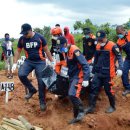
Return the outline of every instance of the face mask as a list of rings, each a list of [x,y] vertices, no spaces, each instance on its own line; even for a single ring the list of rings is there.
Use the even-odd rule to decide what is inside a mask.
[[[101,47],[105,46],[106,43],[100,43],[100,46],[103,46]]]
[[[118,38],[122,39],[124,36],[123,34],[118,34]]]
[[[10,41],[9,40],[8,36],[7,38],[5,38],[6,41]]]
[[[67,34],[67,30],[64,30],[64,34],[66,35]]]
[[[53,41],[54,40],[57,40],[58,37],[54,36],[52,36]]]
[[[88,35],[85,36],[87,40],[89,38],[91,37]]]
[[[60,48],[60,50],[61,54],[63,52],[67,53],[68,52],[68,48],[64,47]]]

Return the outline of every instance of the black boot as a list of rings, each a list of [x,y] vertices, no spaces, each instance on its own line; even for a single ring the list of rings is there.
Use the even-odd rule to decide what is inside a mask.
[[[78,112],[79,110],[77,117],[76,116],[77,121],[81,121],[85,115],[84,109],[82,104],[80,104],[79,108]]]
[[[74,119],[73,119],[69,122],[69,124],[73,124],[78,122],[81,121],[83,118],[86,115],[84,114],[84,108],[83,108],[83,105],[81,101],[81,100],[75,97],[75,99],[73,98],[74,100],[73,100],[74,102],[73,102],[73,105],[74,105]],[[75,101],[74,100],[75,100]]]
[[[46,104],[45,103],[41,103],[40,106],[41,111],[45,111],[46,109]]]
[[[29,100],[37,91],[35,88],[34,90],[25,95],[25,99]]]
[[[85,114],[92,113],[95,111],[96,101],[97,98],[95,97],[98,97],[92,94],[90,94],[89,97],[89,105],[85,110]]]
[[[74,118],[68,122],[70,123],[68,124],[73,124],[75,121],[78,114],[78,109],[74,107],[73,110]]]
[[[109,96],[109,99],[110,105],[105,112],[108,113],[112,113],[116,110],[115,105],[115,96]]]

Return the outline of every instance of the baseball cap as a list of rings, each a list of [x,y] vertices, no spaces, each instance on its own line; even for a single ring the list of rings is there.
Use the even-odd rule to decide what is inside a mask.
[[[23,35],[27,33],[28,31],[32,29],[31,25],[27,23],[26,23],[22,25],[21,28],[21,33],[19,34],[23,34]]]
[[[57,26],[60,27],[60,24],[56,24],[55,27]]]
[[[91,32],[90,28],[83,28],[83,33],[86,35],[91,33]]]
[[[97,30],[96,36],[97,40],[98,40],[102,39],[106,37],[106,32],[103,30],[99,30],[98,32]]]

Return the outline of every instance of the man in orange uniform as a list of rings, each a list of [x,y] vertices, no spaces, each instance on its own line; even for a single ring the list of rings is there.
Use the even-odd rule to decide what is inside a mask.
[[[80,100],[80,96],[82,88],[83,87],[81,86],[86,87],[89,85],[89,81],[88,83],[90,73],[89,66],[86,61],[86,60],[82,54],[77,46],[73,45],[67,44],[67,41],[65,37],[59,37],[57,41],[57,45],[59,45],[60,51],[63,52],[67,53],[67,65],[68,69],[69,81],[70,85],[69,86],[69,90],[68,94],[71,101],[73,105],[74,119],[73,119],[68,123],[71,124],[75,123],[81,120],[84,116],[84,111],[82,101]]]
[[[68,44],[70,44],[74,45],[75,43],[74,36],[69,32],[69,28],[68,27],[64,27],[64,35],[67,40]]]
[[[123,84],[125,88],[125,90],[122,95],[125,96],[128,94],[130,94],[130,87],[129,78],[128,74],[129,76],[130,64],[130,31],[126,31],[123,26],[117,26],[116,30],[118,38],[119,38],[117,42],[117,44],[120,48],[121,49],[126,53],[126,56],[123,67],[123,73],[122,78]]]
[[[54,54],[56,58],[56,63],[55,70],[58,75],[60,74],[61,70],[62,67],[66,67],[67,65],[65,59],[65,53],[64,52],[60,52],[59,49],[56,44],[58,38],[62,36],[62,29],[60,27],[56,27],[51,30],[52,38],[52,45],[51,50],[52,56]]]
[[[115,76],[117,73],[117,76],[121,76],[122,74],[123,62],[119,49],[116,44],[111,41],[108,41],[107,37],[106,39],[106,34],[103,30],[99,30],[96,35],[98,42],[97,47],[96,45],[96,50],[94,64],[93,70],[94,76],[92,82],[91,89],[90,87],[89,101],[89,105],[87,109],[84,111],[87,113],[85,114],[94,112],[95,106],[96,106],[96,102],[98,94],[101,88],[101,86],[104,86],[105,91],[109,99],[110,105],[106,111],[106,113],[111,113],[115,111],[116,110],[115,105],[115,99],[114,92],[112,88],[113,88],[113,84],[112,80]],[[117,58],[119,65],[119,67],[116,72],[115,64],[115,59]]]

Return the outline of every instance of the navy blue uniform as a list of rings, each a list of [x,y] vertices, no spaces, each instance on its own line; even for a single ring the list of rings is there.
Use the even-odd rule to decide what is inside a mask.
[[[69,89],[69,94],[68,94],[71,101],[73,103],[74,117],[76,117],[78,113],[83,111],[83,107],[82,103],[80,99],[80,95],[82,88],[82,84],[83,80],[86,81],[90,80],[89,79],[90,72],[89,67],[89,65],[88,65],[86,60],[82,54],[81,53],[79,49],[79,48],[74,45],[71,45],[67,55],[68,55],[67,58],[68,73],[70,81],[69,84],[70,82]]]
[[[124,50],[123,51],[126,53],[126,57],[124,63],[123,69],[123,73],[122,78],[123,84],[126,90],[130,90],[129,76],[130,64],[130,31],[128,31],[123,39],[118,39],[117,43],[120,48]]]
[[[42,81],[42,75],[41,73],[45,66],[45,57],[44,57],[45,55],[43,49],[47,44],[43,36],[37,33],[35,33],[35,35],[31,38],[25,38],[24,36],[20,37],[18,44],[18,50],[22,50],[22,48],[24,49],[26,57],[26,59],[24,63],[20,68],[18,74],[19,77],[21,81],[24,85],[24,86],[28,88],[29,92],[31,92],[35,91],[35,89],[34,87],[30,82],[27,77],[32,70],[35,70],[36,75],[38,83],[39,93],[40,104],[41,103],[45,103],[45,85]]]
[[[38,61],[45,60],[45,55],[43,49],[43,47],[47,45],[46,41],[43,36],[37,33],[35,33],[35,35],[31,38],[28,39],[23,36],[19,39],[18,46],[18,48],[20,51],[23,47],[24,48],[25,54],[27,59],[31,61],[36,61],[36,62]]]
[[[114,84],[112,80],[115,76],[116,75],[115,60],[117,58],[119,65],[119,69],[121,69],[122,71],[123,65],[123,61],[118,47],[113,42],[109,41],[107,41],[106,45],[103,47],[100,46],[100,44],[97,44],[96,49],[94,64],[93,70],[94,76],[92,83],[92,85],[90,89],[90,96],[89,94],[90,99],[89,100],[90,106],[94,106],[95,108],[97,96],[99,92],[101,87],[104,86],[105,91],[109,99],[110,104],[114,109],[115,107],[115,100],[113,86]]]

